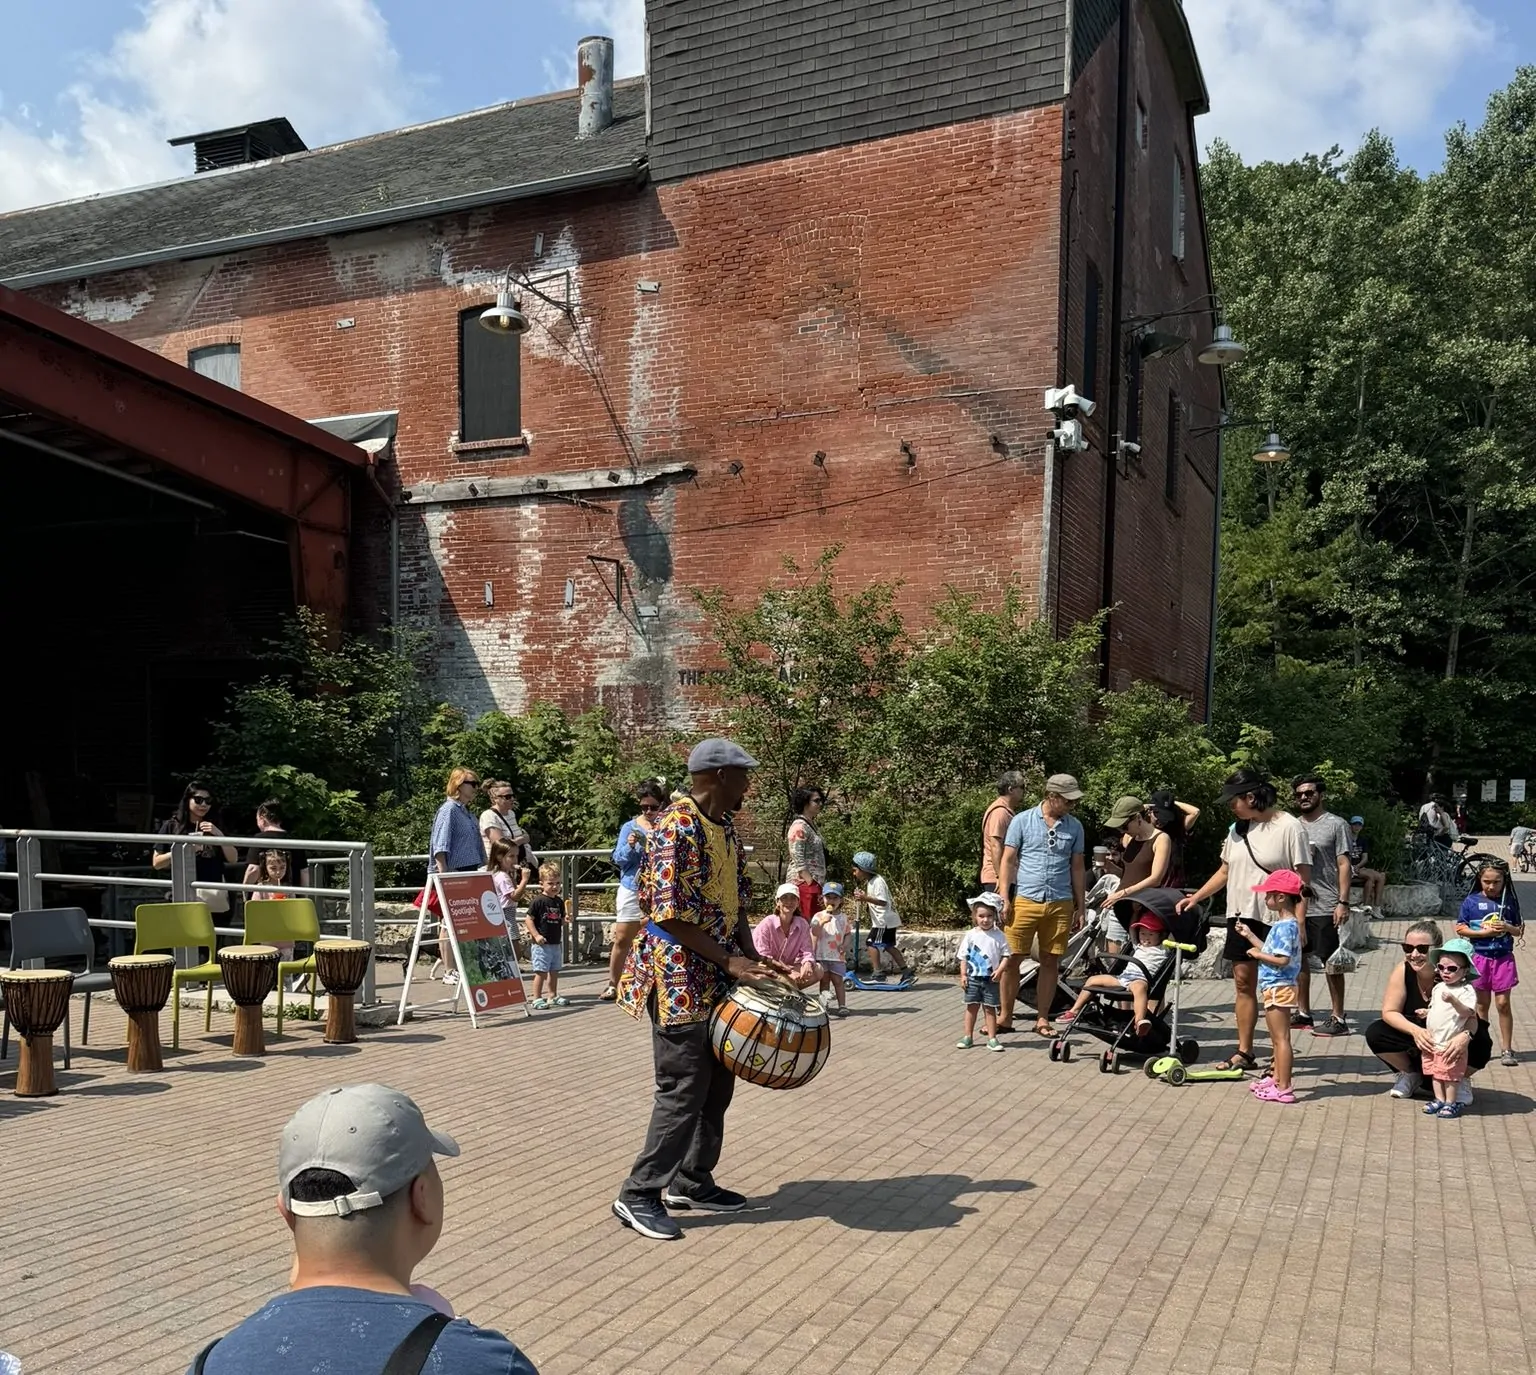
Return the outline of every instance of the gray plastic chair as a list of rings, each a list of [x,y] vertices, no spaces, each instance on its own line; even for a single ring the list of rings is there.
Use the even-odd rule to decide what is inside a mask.
[[[84,910],[77,907],[17,911],[10,917],[12,947],[10,967],[14,969],[35,958],[46,961],[61,960],[83,961],[83,970],[76,970],[72,993],[86,996],[82,1030],[82,1044],[88,1044],[90,994],[111,989],[110,974],[93,970],[95,950],[94,936]],[[7,1009],[0,1024],[0,1061],[8,1057],[10,1018]],[[64,1069],[70,1068],[70,1034],[68,1017],[64,1022]]]

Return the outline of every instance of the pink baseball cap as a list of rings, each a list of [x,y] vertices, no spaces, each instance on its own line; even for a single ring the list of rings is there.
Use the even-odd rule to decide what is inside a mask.
[[[1253,886],[1252,892],[1278,892],[1298,897],[1302,895],[1303,883],[1301,877],[1296,871],[1289,869],[1279,869],[1273,871],[1260,883]]]

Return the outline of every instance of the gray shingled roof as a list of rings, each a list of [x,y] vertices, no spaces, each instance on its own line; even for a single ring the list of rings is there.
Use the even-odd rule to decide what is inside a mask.
[[[435,123],[378,134],[245,167],[198,174],[172,182],[0,214],[0,282],[13,286],[34,285],[151,261],[193,257],[409,219],[426,214],[638,178],[646,153],[643,78],[614,84],[614,125],[591,139],[576,139],[578,98],[575,92],[510,103]]]

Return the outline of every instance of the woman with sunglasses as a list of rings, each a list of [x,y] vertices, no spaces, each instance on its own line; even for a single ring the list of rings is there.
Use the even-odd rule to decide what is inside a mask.
[[[1108,953],[1115,953],[1129,940],[1128,925],[1139,905],[1125,900],[1139,893],[1160,887],[1182,887],[1184,882],[1184,850],[1188,835],[1200,815],[1200,809],[1175,800],[1171,792],[1154,792],[1149,803],[1128,795],[1117,800],[1105,826],[1118,832],[1123,857],[1121,879],[1106,926]]]
[[[789,797],[794,817],[786,833],[788,860],[787,881],[796,884],[799,895],[799,914],[808,922],[823,908],[822,887],[827,877],[824,841],[814,823],[825,803],[825,797],[821,790],[815,787],[794,789]]]
[[[609,965],[609,983],[600,995],[600,1001],[615,1002],[618,981],[639,930],[645,919],[638,902],[638,876],[646,855],[646,845],[655,818],[667,803],[667,790],[664,781],[652,778],[641,783],[636,790],[640,813],[621,827],[611,859],[620,873]]]
[[[485,844],[474,814],[470,809],[481,787],[481,781],[476,771],[461,767],[451,770],[445,785],[445,800],[435,813],[429,845],[432,866],[440,874],[479,871],[485,864]],[[437,958],[428,977],[435,977],[441,972],[444,983],[452,985],[459,979],[454,967],[447,924],[444,920],[440,925]]]
[[[210,819],[214,804],[212,789],[195,779],[186,786],[173,816],[159,827],[159,833],[166,835],[187,835],[199,833],[208,836],[218,836],[224,834]],[[204,845],[195,849],[195,874],[198,885],[222,883],[225,878],[224,865],[238,862],[238,853],[234,846]],[[210,912],[225,913],[230,910],[229,893],[223,889],[201,888],[198,897],[208,905]],[[172,846],[155,846],[151,865],[158,870],[170,869],[172,862]]]
[[[1432,921],[1420,921],[1410,925],[1402,940],[1403,964],[1391,972],[1383,996],[1381,1016],[1364,1030],[1367,1046],[1397,1074],[1389,1094],[1395,1098],[1409,1098],[1421,1087],[1422,1054],[1434,1050],[1433,1037],[1426,1027],[1427,1009],[1438,976],[1429,955],[1444,944],[1439,926]],[[1488,1022],[1480,1018],[1470,1037],[1463,1033],[1452,1041],[1447,1053],[1466,1057],[1469,1075],[1486,1067],[1492,1056],[1492,1042]],[[1472,1102],[1471,1086],[1466,1078],[1459,1082],[1457,1101],[1463,1104]]]

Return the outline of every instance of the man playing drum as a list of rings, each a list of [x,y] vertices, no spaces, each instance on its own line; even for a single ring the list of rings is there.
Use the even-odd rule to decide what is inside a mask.
[[[639,906],[648,919],[636,940],[619,981],[617,1002],[634,1017],[651,1017],[656,1093],[646,1140],[611,1209],[624,1225],[653,1240],[679,1239],[681,1230],[667,1208],[725,1212],[741,1210],[746,1198],[715,1183],[712,1173],[722,1151],[724,1118],[732,1096],[735,1078],[713,1055],[709,1035],[709,1016],[731,981],[785,966],[757,955],[747,919],[751,896],[745,862],[730,816],[741,807],[757,762],[733,741],[715,738],[700,742],[689,755],[690,793],[670,803],[656,818],[638,883]]]

